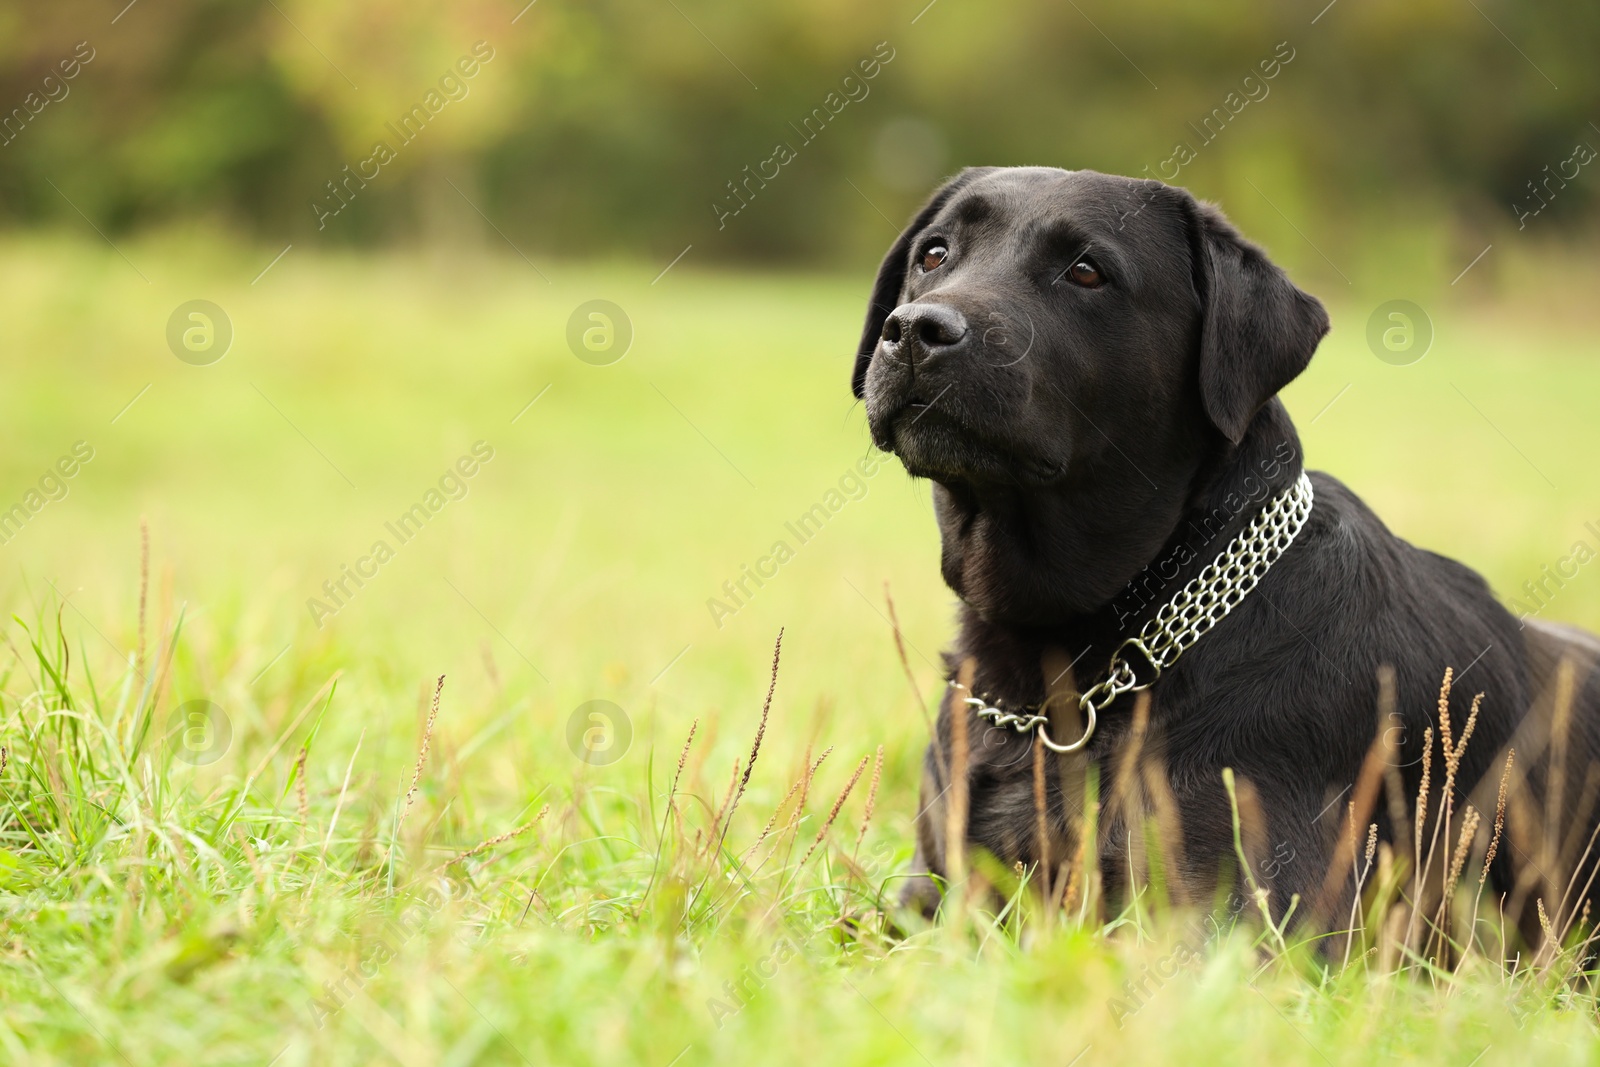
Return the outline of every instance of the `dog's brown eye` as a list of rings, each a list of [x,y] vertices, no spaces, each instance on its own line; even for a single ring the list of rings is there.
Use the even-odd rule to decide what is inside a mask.
[[[1099,287],[1103,282],[1103,278],[1097,266],[1090,260],[1082,257],[1069,268],[1068,275],[1073,282],[1081,287],[1092,288]]]
[[[947,247],[941,244],[934,244],[927,247],[922,254],[921,264],[923,271],[932,271],[939,267],[945,260],[948,254]]]

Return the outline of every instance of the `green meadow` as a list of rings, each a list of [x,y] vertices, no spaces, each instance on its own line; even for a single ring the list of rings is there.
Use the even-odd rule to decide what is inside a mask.
[[[1122,915],[1046,914],[1022,888],[999,916],[976,904],[932,928],[891,912],[910,845],[926,719],[944,685],[937,655],[953,624],[926,487],[874,452],[847,380],[871,267],[846,275],[715,271],[681,263],[542,261],[471,249],[364,255],[276,250],[170,233],[108,246],[74,238],[14,237],[0,248],[0,509],[24,509],[0,549],[7,641],[0,681],[0,1061],[19,1064],[694,1064],[1594,1063],[1595,1002],[1582,986],[1475,957],[1461,967],[1327,969],[1249,926],[1196,944],[1191,919],[1152,905]],[[1600,629],[1600,367],[1593,359],[1592,273],[1559,289],[1520,279],[1563,275],[1547,262],[1492,258],[1438,293],[1365,293],[1338,277],[1306,283],[1329,303],[1335,330],[1286,396],[1312,466],[1342,477],[1403,537],[1476,566],[1519,609]],[[1381,361],[1367,346],[1368,315],[1389,298],[1417,299],[1432,318],[1432,347],[1408,366]],[[567,340],[573,309],[599,298],[623,308],[633,336],[624,356],[604,366],[578,359]],[[174,308],[212,300],[232,323],[229,351],[209,366],[176,359],[166,337]]]

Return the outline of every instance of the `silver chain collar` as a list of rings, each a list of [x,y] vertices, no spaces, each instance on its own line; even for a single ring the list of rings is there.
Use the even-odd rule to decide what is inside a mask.
[[[1145,690],[1190,647],[1234,609],[1250,593],[1297,537],[1312,511],[1314,493],[1309,477],[1303,471],[1296,482],[1277,497],[1209,564],[1191,580],[1144,625],[1139,634],[1124,641],[1111,656],[1107,677],[1079,696],[1079,707],[1086,717],[1085,732],[1075,743],[1057,744],[1048,733],[1049,718],[1039,707],[1026,707],[1018,714],[993,705],[972,694],[962,700],[996,728],[1010,726],[1019,733],[1037,732],[1038,740],[1054,752],[1069,753],[1085,747],[1097,728],[1097,714],[1123,693]],[[1127,654],[1135,650],[1154,670],[1147,680],[1139,682]]]

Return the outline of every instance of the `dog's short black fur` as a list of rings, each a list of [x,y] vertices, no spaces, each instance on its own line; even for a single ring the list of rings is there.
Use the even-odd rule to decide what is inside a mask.
[[[875,283],[852,377],[876,444],[932,483],[945,581],[960,596],[960,632],[946,666],[974,663],[973,692],[1009,706],[1037,704],[1066,686],[1088,687],[1104,675],[1110,654],[1302,472],[1299,437],[1276,393],[1303,370],[1330,324],[1325,311],[1210,206],[1159,182],[1045,168],[982,168],[966,170],[937,192],[886,255]],[[1582,632],[1512,617],[1473,570],[1400,540],[1336,478],[1314,473],[1315,508],[1298,538],[1250,595],[1153,684],[1144,753],[1163,773],[1182,827],[1174,881],[1196,902],[1233,885],[1231,808],[1221,780],[1224,767],[1252,784],[1265,825],[1255,829],[1272,908],[1281,916],[1294,895],[1317,901],[1344,825],[1350,791],[1376,735],[1392,741],[1411,821],[1427,727],[1433,727],[1433,790],[1443,778],[1436,697],[1447,666],[1460,677],[1449,706],[1458,740],[1472,694],[1483,692],[1481,712],[1458,774],[1456,812],[1469,800],[1485,815],[1478,853],[1486,843],[1506,748],[1517,748],[1512,801],[1524,804],[1493,871],[1496,886],[1532,907],[1534,896],[1558,895],[1594,821],[1600,738],[1600,641]],[[962,706],[970,742],[966,842],[1009,864],[1038,861],[1031,740],[980,721]],[[1054,864],[1075,854],[1085,760],[1097,765],[1106,797],[1129,739],[1135,695],[1112,703],[1083,754],[1050,759],[1045,843]],[[911,900],[931,913],[945,872],[952,699],[948,689],[926,763]],[[1110,898],[1126,892],[1133,834],[1125,810],[1103,821],[1096,847]],[[1557,663],[1575,663],[1576,693],[1567,727],[1551,728]],[[1057,739],[1078,737],[1077,701],[1051,698]],[[1372,807],[1384,839],[1410,840],[1381,797]],[[1380,722],[1380,671],[1392,667],[1396,698],[1389,722]],[[1346,911],[1354,878],[1344,877],[1333,906]],[[1552,775],[1550,754],[1566,748],[1561,776]]]

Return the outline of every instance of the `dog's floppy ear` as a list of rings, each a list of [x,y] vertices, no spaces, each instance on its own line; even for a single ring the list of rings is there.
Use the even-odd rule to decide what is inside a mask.
[[[1186,197],[1190,201],[1196,288],[1203,316],[1198,377],[1204,408],[1211,422],[1236,445],[1258,410],[1304,370],[1331,323],[1321,302],[1296,287],[1261,249],[1241,236],[1217,209]]]
[[[925,227],[956,191],[976,177],[994,168],[967,168],[935,192],[904,230],[886,254],[880,266],[869,301],[864,325],[852,373],[852,389],[856,398],[862,398],[867,369],[887,318],[898,305],[905,279],[910,241]]]

